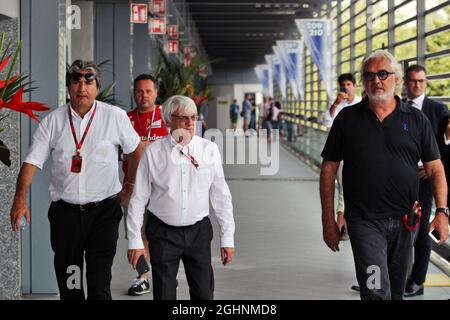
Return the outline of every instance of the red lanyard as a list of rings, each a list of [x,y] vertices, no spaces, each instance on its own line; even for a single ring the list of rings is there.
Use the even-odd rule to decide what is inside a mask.
[[[150,140],[151,130],[152,125],[155,117],[156,107],[156,105],[154,105],[154,108],[152,114],[151,122],[148,128],[145,129],[147,130],[143,130],[141,124],[139,116],[139,110],[136,110],[136,116],[138,124],[138,126],[141,131],[142,132],[147,135],[147,141],[149,141]],[[148,130],[148,133],[145,132]]]
[[[199,165],[195,158],[191,155],[190,154],[186,155],[180,148],[180,154],[181,154],[188,158],[195,167],[197,170],[199,166]]]
[[[72,108],[68,107],[69,119],[72,133],[76,147],[76,155],[79,156],[80,154],[80,149],[81,149],[85,139],[90,127],[96,112],[96,106],[94,106],[94,109],[91,115],[88,123],[86,127],[81,140],[79,144],[78,142],[75,131],[74,127],[71,113],[71,109]]]

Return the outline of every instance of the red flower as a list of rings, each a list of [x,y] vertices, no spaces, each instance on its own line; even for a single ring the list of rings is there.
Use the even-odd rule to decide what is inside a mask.
[[[32,111],[45,111],[50,109],[45,104],[38,102],[23,102],[22,100],[23,90],[22,86],[14,95],[9,102],[5,102],[2,100],[0,100],[0,109],[4,107],[13,110],[26,114],[33,119],[38,122],[40,121]]]

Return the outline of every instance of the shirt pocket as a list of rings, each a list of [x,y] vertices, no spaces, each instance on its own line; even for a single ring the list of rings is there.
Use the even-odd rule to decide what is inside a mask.
[[[113,154],[115,146],[109,141],[105,140],[100,140],[96,145],[93,154],[93,161],[100,164],[105,164],[112,161],[113,155]]]
[[[208,193],[211,186],[212,180],[213,169],[212,165],[207,167],[200,167],[196,169],[194,169],[194,175],[196,182],[196,187],[195,191],[197,192],[204,193]]]

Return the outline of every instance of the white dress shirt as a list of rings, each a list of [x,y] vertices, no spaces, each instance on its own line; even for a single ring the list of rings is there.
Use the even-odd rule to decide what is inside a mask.
[[[362,101],[361,97],[359,97],[355,96],[353,101],[350,104],[347,100],[343,100],[336,108],[336,110],[333,118],[331,115],[328,109],[325,113],[323,124],[329,128],[331,128],[332,125],[335,118],[336,118],[340,111],[346,107],[354,105]]]
[[[52,161],[50,184],[50,197],[52,201],[62,200],[75,204],[82,204],[95,201],[100,201],[119,192],[122,188],[119,179],[118,152],[118,146],[121,146],[125,154],[133,152],[141,140],[131,125],[125,111],[117,107],[98,101],[93,103],[97,110],[80,152],[82,159],[81,173],[71,173],[72,158],[76,152],[76,148],[71,129],[68,113],[70,107],[74,128],[79,143],[94,109],[93,108],[82,118],[67,104],[58,108],[46,116],[40,123],[33,137],[33,141],[28,154],[24,162],[34,165],[41,169],[50,154]]]
[[[187,226],[192,225],[209,215],[209,203],[210,199],[219,223],[221,247],[234,247],[234,237],[235,225],[233,215],[232,198],[224,176],[219,149],[215,143],[197,136],[193,137],[189,144],[183,147],[175,142],[170,134],[146,147],[139,164],[136,179],[135,187],[129,203],[127,219],[128,237],[129,241],[128,245],[129,249],[135,249],[144,248],[141,236],[141,229],[143,222],[143,216],[146,208],[162,221],[171,226]],[[189,159],[186,155],[192,155],[198,163],[198,169]],[[181,149],[185,155],[179,153]]]
[[[412,106],[419,110],[422,110],[423,104],[425,97],[425,93],[423,93],[423,94],[419,96],[414,99],[407,99],[406,102]]]

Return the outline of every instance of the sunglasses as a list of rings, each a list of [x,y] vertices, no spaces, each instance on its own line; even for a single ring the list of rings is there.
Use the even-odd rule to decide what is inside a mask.
[[[375,78],[376,75],[379,79],[380,80],[386,80],[390,74],[395,74],[395,72],[389,72],[385,70],[381,70],[376,73],[372,72],[364,72],[363,75],[363,79],[366,81],[373,81]]]
[[[71,81],[75,83],[79,83],[82,78],[84,78],[87,84],[92,84],[95,79],[96,79],[97,75],[94,73],[88,73],[84,74],[80,73],[72,73],[70,77]]]

